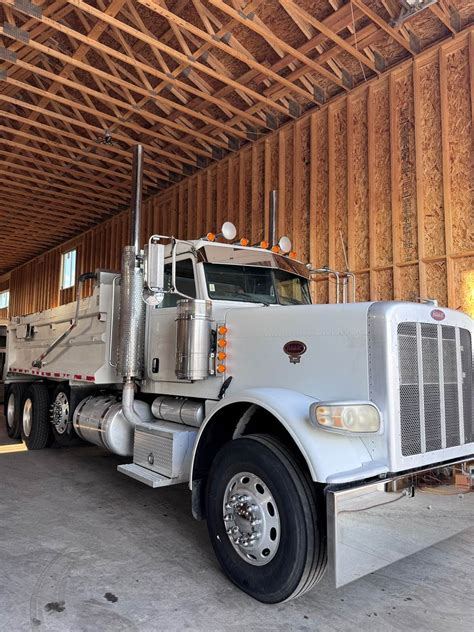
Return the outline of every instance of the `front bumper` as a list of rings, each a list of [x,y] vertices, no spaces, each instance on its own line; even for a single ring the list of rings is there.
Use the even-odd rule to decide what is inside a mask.
[[[342,490],[327,488],[327,517],[329,570],[333,575],[334,584],[339,587],[474,526],[474,456],[467,460],[459,461]]]

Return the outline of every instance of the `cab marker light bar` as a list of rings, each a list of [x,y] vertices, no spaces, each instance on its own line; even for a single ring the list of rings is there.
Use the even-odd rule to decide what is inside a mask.
[[[349,433],[362,435],[369,434],[380,434],[382,430],[382,417],[380,412],[376,405],[370,402],[314,402],[310,407],[309,415],[310,421],[316,427],[334,432],[346,434]]]

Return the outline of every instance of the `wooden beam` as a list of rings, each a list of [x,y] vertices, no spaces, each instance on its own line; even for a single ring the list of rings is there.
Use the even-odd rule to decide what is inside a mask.
[[[335,109],[333,104],[330,104],[328,110],[328,205],[328,264],[331,269],[336,269],[336,190],[337,184],[336,179],[335,126],[334,122],[335,116]],[[334,283],[329,282],[329,303],[336,303],[336,289]]]
[[[425,184],[423,181],[423,151],[421,137],[422,114],[421,105],[420,82],[420,76],[419,63],[415,60],[413,66],[413,87],[414,121],[415,153],[416,185],[417,228],[418,246],[418,261],[419,282],[420,298],[428,298],[426,266],[424,262],[425,252],[425,228],[424,195]]]
[[[370,272],[369,276],[370,294],[370,300],[379,300],[380,298],[377,294],[376,276],[377,272],[375,271],[377,247],[376,239],[377,235],[376,228],[376,211],[377,203],[375,183],[375,172],[376,168],[375,157],[375,148],[377,140],[375,133],[374,118],[375,114],[374,109],[374,92],[373,83],[368,87],[367,104],[367,130],[368,174],[368,195],[369,217],[369,262]]]
[[[245,54],[223,42],[219,36],[211,36],[206,32],[172,12],[152,0],[136,0],[141,4],[145,6],[149,9],[197,36],[201,39],[252,68],[261,72],[270,79],[280,83],[292,91],[299,94],[310,101],[313,101],[313,95],[293,84],[270,70],[264,65],[257,62],[250,56],[248,52]],[[270,102],[266,104],[288,115],[289,111],[278,104],[275,108],[275,102]],[[243,88],[244,84],[237,83],[236,88],[243,91],[255,100],[260,100]],[[240,20],[233,14],[240,15],[231,9],[233,13],[231,17],[238,22]],[[231,34],[230,28],[226,31]]]
[[[24,126],[42,130],[53,136],[59,136],[93,148],[90,150],[83,150],[73,145],[70,146],[69,152],[87,155],[92,151],[94,158],[108,162],[113,165],[120,166],[126,164],[131,164],[132,159],[131,152],[123,150],[116,145],[99,144],[97,140],[92,141],[75,133],[69,132],[58,127],[54,127],[41,123],[36,120],[32,120],[27,117],[17,115],[7,110],[0,110],[0,115],[15,121],[26,124]],[[181,175],[183,171],[181,168],[153,159],[148,155],[145,156],[145,165],[150,163],[156,168],[160,167],[167,171],[176,173]],[[96,154],[97,151],[103,151],[112,154],[116,154],[124,159],[122,162],[113,158]],[[148,174],[151,178],[155,177],[155,171],[148,169],[144,169],[144,173]],[[38,137],[38,142],[42,141],[41,137]],[[192,165],[193,161],[185,161]],[[55,145],[51,141],[51,147]],[[45,140],[49,143],[49,138]],[[166,175],[162,177],[166,180]],[[2,97],[0,94],[0,101]]]
[[[258,24],[248,15],[239,13],[230,7],[221,0],[208,0],[212,5],[232,17],[237,21],[263,38],[270,41],[277,46],[291,55],[296,59],[304,64],[308,67],[308,72],[312,70],[317,72],[322,76],[344,89],[347,89],[343,82],[335,75],[319,64],[318,62],[311,59],[292,46],[288,44],[272,33],[269,29]],[[139,0],[140,2],[144,2],[144,0]],[[148,2],[151,0],[146,0]]]
[[[318,20],[296,4],[291,0],[278,0],[281,4],[289,9],[288,13],[291,15],[292,11],[306,20],[310,24],[341,48],[377,74],[380,74],[374,63],[365,55],[359,51],[322,22]]]
[[[15,171],[23,165],[13,164],[14,171],[7,168],[11,165],[6,161],[0,161],[0,174],[4,175],[6,180],[9,178],[13,181],[30,182],[34,184],[44,185],[50,190],[58,189],[61,192],[71,192],[80,195],[80,199],[84,200],[84,196],[87,196],[92,202],[96,202],[99,207],[110,209],[111,205],[116,206],[126,201],[124,197],[120,202],[112,196],[108,198],[106,194],[101,195],[100,193],[93,191],[87,191],[80,187],[77,187],[69,183],[65,186],[63,182],[53,182],[51,177],[37,169],[33,170],[27,167],[23,169],[32,175],[25,175]]]
[[[16,99],[5,94],[0,93],[0,100],[13,105],[19,108],[30,110],[51,118],[61,121],[66,124],[88,130],[95,134],[96,144],[98,139],[104,132],[103,128],[86,122],[84,120],[65,115],[52,110],[40,107],[26,101]],[[147,152],[166,157],[173,161],[180,163],[187,164],[194,167],[198,166],[196,161],[164,150],[157,146],[141,141],[141,143]],[[134,140],[128,136],[116,133],[113,134],[113,142],[120,141],[132,147],[136,144]],[[24,117],[30,125],[31,119]],[[83,137],[78,135],[78,140],[82,141]]]
[[[84,71],[95,77],[105,81],[127,89],[155,101],[158,105],[171,107],[183,113],[188,117],[194,118],[218,128],[231,135],[246,139],[246,133],[216,119],[192,110],[178,103],[159,96],[155,96],[152,91],[133,84],[110,73],[99,69],[92,65],[75,59],[56,50],[39,43],[31,40],[28,45],[32,48],[51,57]],[[76,82],[76,89],[83,91],[84,85]],[[0,34],[4,33],[3,27],[0,27]],[[134,108],[136,104],[134,102],[129,106]],[[60,83],[65,83],[62,79]],[[18,62],[20,66],[22,62]]]
[[[80,197],[55,192],[50,189],[32,185],[25,186],[24,184],[14,181],[11,177],[7,179],[3,179],[0,189],[3,193],[8,195],[8,199],[23,199],[29,206],[33,200],[35,203],[31,208],[37,208],[37,203],[41,201],[42,206],[41,211],[44,216],[48,214],[48,208],[55,209],[66,212],[68,217],[83,218],[90,221],[95,221],[100,220],[101,215],[113,213],[113,207],[106,208],[91,201],[81,201]],[[64,215],[57,214],[58,218],[66,219]]]
[[[230,104],[190,85],[176,78],[172,78],[149,64],[140,61],[115,49],[105,45],[95,39],[52,19],[45,17],[41,19],[52,28],[63,34],[82,42],[83,46],[96,50],[103,55],[105,61],[111,57],[133,67],[135,69],[153,76],[179,88],[184,91],[222,109],[241,117],[250,123],[265,128],[265,123],[261,120]],[[144,94],[151,99],[168,107],[184,112],[189,116],[195,117],[195,111],[166,98],[160,96],[154,88],[148,85]],[[28,46],[51,55],[51,48],[30,40]],[[74,56],[66,63],[84,69],[86,64]],[[119,76],[115,74],[115,82],[131,91],[133,84],[121,80]],[[63,61],[65,56],[58,57],[60,51],[55,51],[54,56]],[[94,67],[87,63],[89,73]],[[135,92],[141,88],[138,83],[135,87]],[[111,63],[109,67],[112,72],[114,67]],[[109,80],[114,80],[109,73]]]
[[[400,232],[401,210],[400,193],[399,189],[400,183],[400,153],[398,133],[398,124],[396,108],[396,83],[394,74],[391,74],[389,80],[389,96],[390,124],[391,188],[392,220],[392,242],[393,268],[393,291],[395,300],[400,299],[400,241],[401,237]]]
[[[82,172],[79,172],[64,165],[57,165],[48,161],[43,161],[36,155],[29,156],[22,152],[21,157],[21,163],[15,163],[15,169],[28,171],[34,173],[36,168],[46,177],[51,177],[68,183],[70,182],[79,184],[85,188],[84,194],[88,194],[87,189],[92,189],[93,193],[97,191],[97,187],[106,192],[111,202],[116,199],[118,204],[123,199],[129,197],[130,186],[122,183],[108,181],[104,178],[100,178],[100,183],[92,185],[79,179],[83,176]],[[0,156],[5,156],[10,164],[12,152],[10,151],[0,150]],[[31,152],[30,146],[24,146],[26,152]],[[69,174],[73,178],[67,178],[60,174]],[[4,142],[4,138],[0,142]]]
[[[441,47],[438,54],[439,64],[439,71],[440,93],[441,126],[443,185],[444,221],[447,280],[448,307],[456,308],[456,303],[454,264],[452,257],[453,251],[453,219],[451,193],[450,158],[451,152],[449,138],[449,114],[448,93],[447,70],[447,58],[446,53]]]
[[[361,0],[351,0],[352,4],[360,10],[392,38],[410,53],[414,54],[407,40],[401,35],[383,19],[374,11]]]
[[[119,20],[113,19],[96,9],[81,0],[66,0],[71,4],[78,7],[79,9],[111,24],[123,31],[133,36],[151,46],[169,55],[176,60],[186,64],[188,66],[200,71],[221,82],[231,86],[235,89],[243,92],[256,101],[260,101],[273,109],[288,115],[288,110],[274,101],[263,96],[256,91],[212,69],[191,57],[191,58],[167,45],[157,39],[139,31]],[[168,14],[174,19],[178,17],[152,2],[145,3],[145,0],[138,0],[139,2],[153,11],[162,15],[166,18]],[[231,48],[220,42],[213,40],[213,44],[219,48],[224,47],[225,51],[234,56],[240,55]],[[203,40],[212,39],[203,30],[197,29],[200,33],[199,35]],[[249,65],[253,63],[250,60],[241,54],[242,60]],[[189,24],[183,20],[180,21],[181,26]],[[258,63],[262,71],[266,68]]]
[[[204,150],[189,143],[186,143],[171,136],[166,136],[151,129],[128,122],[109,114],[60,96],[55,94],[50,94],[50,101],[60,104],[74,111],[79,111],[97,118],[98,117],[115,124],[119,127],[124,127],[138,133],[143,137],[148,137],[174,145],[179,148],[187,151],[191,151],[199,156],[211,158],[213,153]],[[19,91],[26,93],[31,93],[43,97],[49,94],[46,90],[41,89],[26,83],[21,82],[7,76],[5,82],[17,87]],[[30,104],[21,102],[24,107],[37,107]],[[138,112],[144,119],[149,115]],[[97,127],[103,133],[105,129]],[[222,143],[222,147],[226,147],[226,143]],[[178,159],[180,154],[176,154]],[[157,146],[156,151],[160,150]],[[132,113],[136,115],[137,111]],[[129,110],[129,114],[133,111]],[[114,132],[113,137],[116,136]]]

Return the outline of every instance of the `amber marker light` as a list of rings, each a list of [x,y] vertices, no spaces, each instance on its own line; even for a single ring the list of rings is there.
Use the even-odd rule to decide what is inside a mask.
[[[225,339],[222,339],[218,340],[217,344],[220,348],[224,348],[225,347],[227,343]]]
[[[275,253],[280,253],[280,247],[278,245],[274,245],[273,247],[272,245],[271,251]]]
[[[216,237],[216,235],[214,233],[210,232],[206,235],[207,240],[212,242],[215,241]]]
[[[224,335],[226,334],[228,330],[226,326],[219,326],[218,330],[218,334],[220,335]]]
[[[246,238],[241,238],[239,242],[241,246],[243,246],[245,247],[249,245],[249,240]]]
[[[292,250],[289,254],[289,257],[292,259],[296,259],[297,257],[297,253],[293,251]]]
[[[221,374],[225,372],[225,366],[221,364],[217,366],[217,372]]]
[[[218,351],[217,357],[219,361],[222,361],[226,359],[227,355],[224,351],[220,351],[219,353]]]
[[[260,248],[264,249],[268,249],[269,245],[269,243],[267,241],[263,240],[260,243]]]

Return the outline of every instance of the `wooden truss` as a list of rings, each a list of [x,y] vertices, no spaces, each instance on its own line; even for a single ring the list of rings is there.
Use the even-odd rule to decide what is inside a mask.
[[[140,142],[147,148],[144,181],[146,196],[160,191],[287,122],[374,77],[463,27],[457,10],[464,0],[440,0],[427,11],[422,21],[413,19],[396,30],[389,24],[399,10],[398,0],[99,0],[0,0],[0,273],[15,267],[26,259],[124,209],[128,203],[132,145]],[[29,248],[19,247],[26,238]]]

